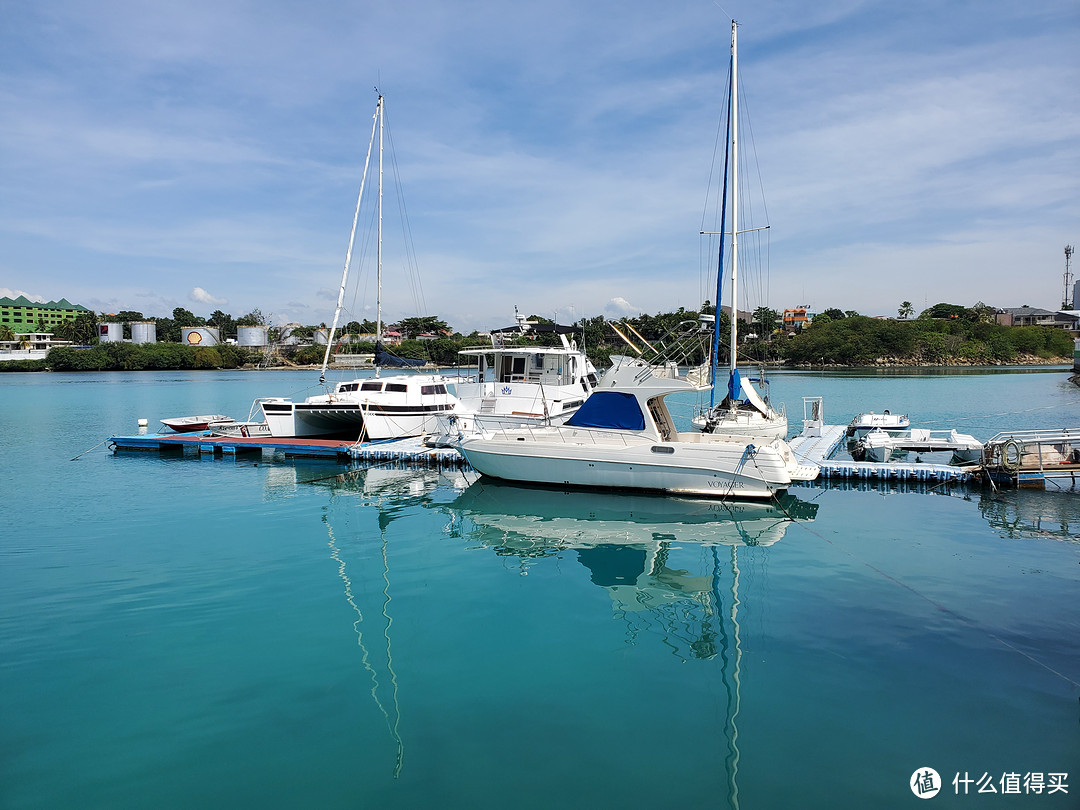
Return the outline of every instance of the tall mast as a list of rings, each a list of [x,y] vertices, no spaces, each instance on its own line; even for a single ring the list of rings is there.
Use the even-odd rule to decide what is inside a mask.
[[[737,365],[737,298],[738,294],[737,277],[738,253],[737,243],[738,237],[738,141],[737,54],[736,23],[733,19],[731,31],[731,86],[730,90],[731,126],[730,138],[731,150],[731,263],[731,312],[730,335],[730,371],[735,372]]]
[[[369,167],[372,148],[374,144],[375,131],[379,118],[379,114],[382,100],[380,95],[373,119],[372,130],[366,157],[351,230],[349,242],[340,284],[339,293],[332,324],[329,333],[320,376],[320,384],[324,383],[330,354],[333,345],[335,333],[343,306],[349,269],[354,246],[359,214]]]
[[[381,314],[382,262],[382,225],[383,183],[383,127],[384,121],[383,98],[380,94],[377,104],[377,110],[379,125],[379,146],[377,224],[377,302],[376,343],[377,347],[381,342],[382,329]],[[379,367],[376,363],[376,377],[379,373]]]

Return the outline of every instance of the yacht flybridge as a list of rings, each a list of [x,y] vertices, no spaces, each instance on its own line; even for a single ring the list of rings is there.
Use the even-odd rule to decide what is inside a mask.
[[[458,402],[453,412],[440,415],[438,429],[427,443],[448,446],[461,437],[478,431],[520,426],[563,423],[578,410],[597,385],[597,371],[573,338],[573,327],[554,324],[535,323],[516,312],[516,325],[492,331],[490,346],[461,350],[459,356],[478,367],[476,379],[455,382],[454,389]],[[559,346],[540,345],[532,340],[545,334],[558,336]]]

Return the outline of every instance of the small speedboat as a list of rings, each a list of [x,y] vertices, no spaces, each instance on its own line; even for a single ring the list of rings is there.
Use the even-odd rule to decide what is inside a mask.
[[[955,429],[936,431],[921,429],[913,429],[896,435],[891,435],[883,430],[871,430],[858,442],[858,449],[866,460],[881,463],[888,461],[894,451],[927,453],[932,452],[952,452],[955,460],[962,464],[970,464],[980,462],[983,454],[983,444],[971,435],[958,433]],[[853,451],[853,457],[859,453]]]
[[[233,419],[224,415],[217,414],[213,415],[201,415],[164,419],[160,420],[162,424],[176,432],[183,433],[204,431],[208,429],[211,423],[226,423],[233,422]]]
[[[849,437],[853,436],[857,438],[873,430],[881,430],[891,434],[906,430],[910,427],[910,421],[907,415],[899,414],[893,414],[887,409],[880,414],[872,411],[860,414],[854,418],[847,428],[847,433]]]

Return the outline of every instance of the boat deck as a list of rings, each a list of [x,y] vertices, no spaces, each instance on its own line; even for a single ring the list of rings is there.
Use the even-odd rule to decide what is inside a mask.
[[[974,469],[952,465],[910,462],[886,462],[882,463],[830,458],[846,439],[847,426],[837,425],[821,425],[817,430],[804,432],[789,440],[792,451],[801,462],[819,465],[822,479],[860,479],[964,482],[972,480]]]
[[[317,457],[380,462],[389,461],[452,466],[464,466],[464,459],[452,448],[431,448],[423,445],[418,437],[358,444],[354,441],[333,439],[218,436],[207,433],[157,433],[110,437],[109,441],[112,451],[151,451],[232,456],[244,453],[262,453],[281,454],[285,457]]]

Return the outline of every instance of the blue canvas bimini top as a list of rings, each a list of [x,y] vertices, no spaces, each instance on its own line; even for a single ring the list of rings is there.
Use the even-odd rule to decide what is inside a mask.
[[[613,391],[599,391],[590,395],[574,415],[565,424],[569,426],[595,428],[608,428],[632,430],[642,430],[645,426],[644,417],[636,399],[632,394]]]

